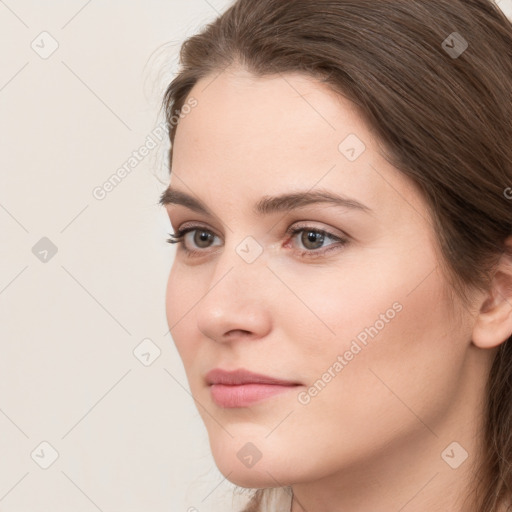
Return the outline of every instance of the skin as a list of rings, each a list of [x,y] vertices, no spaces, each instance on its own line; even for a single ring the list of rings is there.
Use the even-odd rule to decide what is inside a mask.
[[[238,67],[202,79],[190,93],[199,104],[180,121],[175,140],[170,186],[199,198],[215,215],[200,214],[175,203],[166,206],[174,230],[193,223],[213,233],[209,243],[187,234],[185,243],[189,250],[203,251],[196,256],[186,256],[183,245],[178,246],[168,282],[166,312],[173,339],[184,365],[191,390],[208,432],[211,449],[219,469],[233,484],[253,488],[293,486],[293,512],[455,511],[472,510],[462,501],[473,467],[479,459],[481,418],[487,374],[497,347],[512,331],[509,282],[512,274],[506,261],[500,288],[503,300],[475,291],[471,308],[455,303],[439,264],[440,258],[425,201],[413,184],[383,158],[378,141],[351,104],[314,79],[297,74],[257,78]],[[299,387],[248,407],[227,409],[214,404],[204,376],[208,371],[218,367],[228,370],[240,368],[300,383]],[[263,196],[321,188],[353,198],[370,208],[371,213],[317,203],[294,211],[257,215],[251,209]],[[376,323],[395,303],[402,307],[347,363],[306,405],[297,400],[347,351],[358,334]],[[350,134],[356,134],[367,148],[355,161],[349,161],[337,146]],[[252,236],[264,250],[253,263],[245,262],[235,249],[248,236]],[[454,441],[469,454],[455,470],[440,455]],[[261,452],[261,459],[250,468],[241,463],[236,453],[249,441]],[[307,232],[318,228],[347,239],[345,246],[331,238],[308,243]],[[306,233],[286,235],[287,227],[306,224]],[[459,447],[452,452],[454,464],[464,456]],[[319,253],[337,247],[317,257],[302,256],[303,251]]]

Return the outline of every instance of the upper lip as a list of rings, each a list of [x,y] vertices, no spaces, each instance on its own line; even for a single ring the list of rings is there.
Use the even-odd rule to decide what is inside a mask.
[[[231,385],[239,385],[255,383],[277,385],[286,385],[288,386],[300,384],[296,382],[280,379],[260,374],[254,373],[244,369],[239,369],[232,371],[228,371],[217,368],[210,371],[206,374],[206,381],[208,385],[216,384]]]

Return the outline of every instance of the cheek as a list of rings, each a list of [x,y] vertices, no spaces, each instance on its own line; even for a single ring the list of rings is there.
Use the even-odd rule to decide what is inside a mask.
[[[274,295],[280,299],[275,303],[276,321],[289,335],[284,337],[292,341],[304,362],[303,369],[310,378],[318,377],[318,370],[350,349],[356,339],[363,349],[376,336],[381,337],[391,323],[396,322],[403,309],[402,301],[408,287],[397,284],[396,274],[390,269],[371,268],[372,262],[351,262],[345,259],[342,266],[320,267],[312,267],[300,273],[292,267],[288,268],[283,267],[278,270],[280,277],[287,287],[279,283],[274,284]],[[357,346],[352,349],[357,352]]]
[[[431,259],[422,261],[393,261],[393,268],[373,262],[348,265],[343,270],[321,269],[317,268],[292,281],[292,276],[282,273],[284,282],[293,282],[293,294],[282,295],[277,322],[287,327],[288,337],[300,352],[304,380],[312,387],[304,401],[309,401],[307,419],[317,426],[315,418],[325,418],[326,409],[332,416],[341,415],[349,430],[356,432],[361,418],[383,415],[390,419],[389,431],[406,416],[414,421],[404,402],[435,422],[436,415],[449,403],[462,367],[467,341],[467,332],[461,330],[451,312],[450,300],[446,293],[445,281]],[[337,428],[338,416],[331,426]]]
[[[435,272],[413,292],[407,284],[387,283],[387,287],[375,288],[371,298],[364,299],[364,295],[328,291],[330,297],[338,297],[336,303],[324,302],[323,318],[336,332],[336,337],[322,334],[320,342],[308,347],[309,387],[306,394],[302,396],[303,412],[296,417],[302,423],[291,427],[313,429],[319,438],[335,435],[341,439],[373,439],[386,444],[399,435],[426,429],[417,417],[434,430],[437,421],[449,407],[461,375],[467,342],[464,330],[457,331],[443,286],[444,280]],[[319,301],[311,307],[321,306]]]
[[[318,378],[318,371],[328,363],[333,363],[337,357],[352,349],[352,353],[346,353],[349,360],[358,351],[358,359],[380,340],[386,339],[386,355],[399,361],[405,354],[403,350],[406,345],[413,356],[420,346],[425,348],[417,339],[433,338],[429,343],[429,349],[440,343],[442,349],[448,348],[440,341],[453,321],[448,312],[449,299],[445,293],[445,281],[436,268],[435,254],[424,244],[426,250],[412,258],[410,252],[383,246],[376,251],[349,252],[340,260],[340,264],[322,267],[312,266],[300,271],[294,265],[277,267],[276,271],[287,287],[279,283],[273,284],[276,301],[276,323],[285,327],[290,336],[284,336],[293,341],[311,370],[306,370],[310,378]]]
[[[290,454],[300,446],[300,454],[314,454],[299,472],[313,471],[318,476],[388,449],[392,450],[409,437],[429,435],[428,428],[434,431],[453,403],[464,360],[465,333],[455,329],[443,288],[444,281],[435,273],[413,292],[407,284],[393,286],[392,279],[382,288],[375,289],[371,299],[362,295],[356,300],[347,288],[343,294],[325,283],[319,295],[309,295],[308,305],[336,332],[336,337],[297,300],[292,308],[292,297],[287,301],[288,307],[279,318],[295,318],[295,323],[287,323],[289,338],[294,340],[297,351],[300,344],[303,375],[309,386],[303,394],[294,398],[294,411],[271,437],[265,439],[266,453],[280,453],[284,445]],[[366,345],[356,336],[366,332]],[[307,286],[294,289],[299,296]],[[324,293],[332,299],[322,302]],[[337,357],[342,355],[343,363]]]

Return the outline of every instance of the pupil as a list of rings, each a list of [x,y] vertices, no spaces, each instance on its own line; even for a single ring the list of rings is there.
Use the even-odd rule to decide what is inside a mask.
[[[208,242],[209,236],[209,234],[205,232],[196,232],[199,234],[199,238],[200,242]],[[199,242],[197,245],[201,246],[201,244]],[[197,240],[196,241],[197,243]]]
[[[311,231],[306,233],[306,239],[307,241],[308,242],[304,244],[307,248],[307,244],[308,243],[312,243],[314,246],[315,242],[320,242],[320,246],[323,240],[323,234]]]

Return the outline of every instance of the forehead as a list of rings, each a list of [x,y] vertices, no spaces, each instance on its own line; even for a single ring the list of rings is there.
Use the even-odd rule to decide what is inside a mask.
[[[237,197],[254,202],[263,195],[289,192],[291,188],[307,189],[319,186],[354,197],[373,208],[395,209],[401,206],[412,207],[400,195],[415,197],[412,185],[381,156],[377,141],[350,101],[334,93],[324,84],[304,75],[291,73],[266,77],[256,77],[245,71],[236,69],[206,77],[195,85],[189,95],[197,100],[197,106],[179,122],[174,143],[172,169],[190,188],[207,202],[212,193],[218,198],[220,192],[231,201]],[[183,188],[182,183],[176,179],[172,186]]]
[[[211,152],[216,143],[221,152],[231,140],[230,153],[259,154],[264,150],[276,156],[285,152],[289,156],[311,148],[313,142],[320,145],[315,153],[318,158],[324,153],[326,160],[338,155],[338,144],[344,135],[355,133],[362,139],[369,139],[369,133],[350,102],[331,91],[327,86],[301,74],[284,74],[265,77],[256,77],[246,71],[235,69],[204,78],[196,84],[189,94],[198,100],[198,106],[180,122],[177,131],[177,147],[181,138],[192,139],[196,149],[201,150],[205,142]]]

